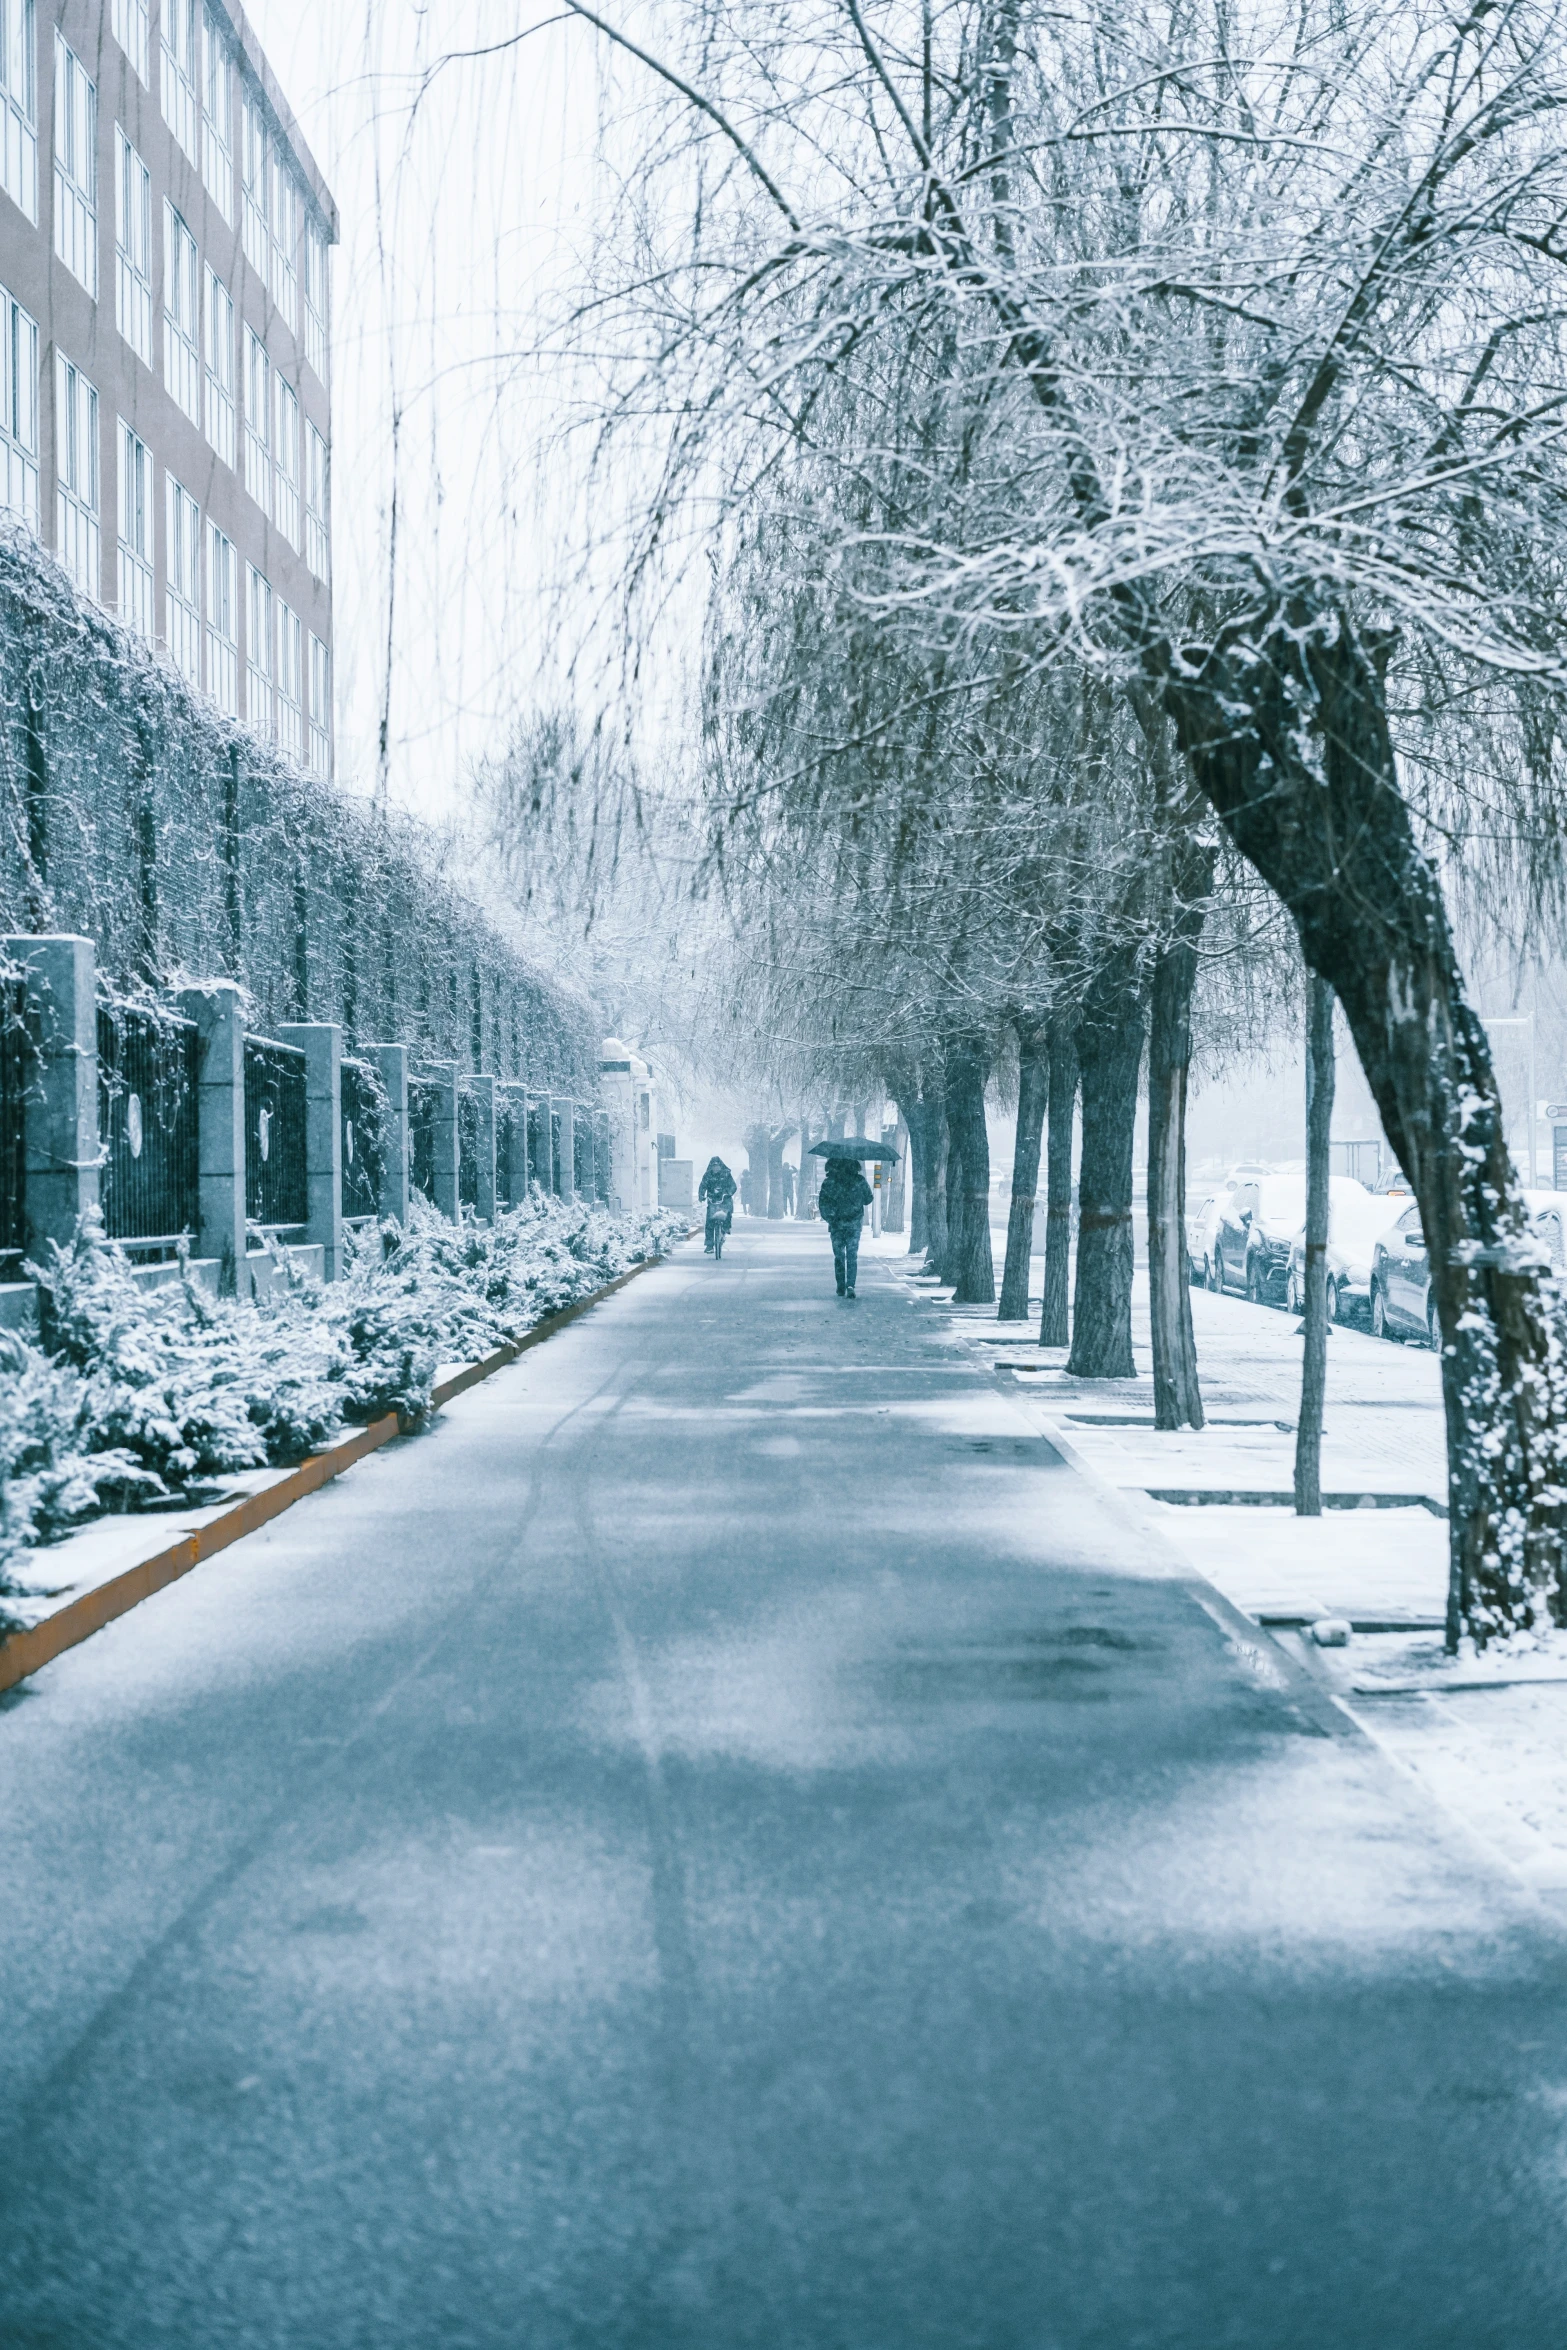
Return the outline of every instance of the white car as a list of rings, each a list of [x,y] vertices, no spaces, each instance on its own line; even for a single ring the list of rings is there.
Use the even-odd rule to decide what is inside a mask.
[[[1330,1186],[1330,1218],[1327,1251],[1327,1311],[1329,1321],[1370,1316],[1373,1251],[1376,1243],[1409,1207],[1406,1194],[1374,1194],[1352,1177],[1333,1177]],[[1291,1247],[1287,1293],[1288,1309],[1297,1313],[1303,1309],[1304,1231],[1303,1223]]]
[[[1186,1220],[1186,1235],[1190,1275],[1193,1281],[1203,1283],[1207,1277],[1207,1268],[1212,1255],[1218,1218],[1225,1194],[1209,1191],[1194,1207],[1189,1205]]]

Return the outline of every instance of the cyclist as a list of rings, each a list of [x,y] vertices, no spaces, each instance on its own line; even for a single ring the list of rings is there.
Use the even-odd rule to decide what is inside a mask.
[[[715,1154],[710,1160],[698,1190],[698,1198],[707,1202],[707,1213],[704,1244],[706,1253],[715,1253],[715,1226],[727,1233],[732,1222],[736,1186],[734,1177],[721,1157]]]

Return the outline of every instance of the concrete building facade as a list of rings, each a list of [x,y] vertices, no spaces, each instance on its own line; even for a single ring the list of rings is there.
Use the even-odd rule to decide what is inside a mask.
[[[162,648],[195,688],[315,773],[333,771],[328,252],[337,239],[336,207],[236,0],[0,0],[0,511],[25,522],[89,595]]]

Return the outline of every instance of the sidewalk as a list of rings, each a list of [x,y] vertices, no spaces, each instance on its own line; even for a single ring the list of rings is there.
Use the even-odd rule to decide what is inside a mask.
[[[1355,1506],[1297,1519],[1290,1500],[1300,1367],[1297,1317],[1194,1288],[1192,1308],[1207,1426],[1199,1433],[1154,1431],[1145,1274],[1139,1269],[1133,1292],[1134,1379],[1093,1383],[1066,1378],[1064,1353],[1036,1345],[1043,1261],[1032,1262],[1030,1323],[998,1326],[993,1309],[953,1307],[950,1292],[913,1275],[899,1235],[873,1243],[958,1344],[1010,1375],[1036,1422],[1067,1458],[1110,1486],[1196,1571],[1326,1682],[1344,1711],[1517,1879],[1544,1897],[1567,1892],[1567,1674],[1559,1658],[1450,1666],[1440,1652],[1447,1583],[1447,1532],[1445,1497],[1445,1439],[1437,1359],[1429,1352],[1338,1326],[1329,1341],[1323,1495],[1354,1498]],[[1324,1651],[1303,1634],[1325,1616],[1345,1618],[1356,1628],[1349,1648]],[[1277,1504],[1197,1498],[1218,1493],[1282,1496]],[[1005,1232],[992,1231],[999,1279]]]
[[[1445,1609],[1447,1565],[1445,1434],[1436,1357],[1339,1326],[1330,1338],[1322,1475],[1323,1493],[1337,1503],[1315,1522],[1294,1517],[1292,1502],[1301,1351],[1297,1317],[1194,1288],[1192,1308],[1207,1425],[1199,1432],[1155,1432],[1145,1273],[1139,1268],[1133,1291],[1134,1379],[1088,1382],[1067,1377],[1064,1350],[1041,1349],[1036,1340],[1043,1261],[1033,1260],[1029,1323],[1000,1326],[992,1309],[953,1307],[949,1291],[908,1278],[967,1344],[1014,1377],[1043,1429],[1070,1457],[1147,1509],[1169,1541],[1237,1605],[1260,1620],[1310,1622],[1331,1614],[1368,1622],[1440,1623]],[[896,1260],[906,1248],[901,1236],[887,1234],[872,1244],[876,1254]],[[999,1268],[1005,1232],[992,1232]]]

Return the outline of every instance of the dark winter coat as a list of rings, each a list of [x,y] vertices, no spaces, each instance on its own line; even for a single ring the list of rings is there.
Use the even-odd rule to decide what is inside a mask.
[[[840,1224],[859,1225],[865,1207],[872,1203],[873,1193],[856,1161],[832,1158],[827,1164],[818,1198],[818,1213],[831,1227]]]
[[[736,1190],[735,1180],[726,1165],[721,1160],[709,1165],[698,1188],[698,1200],[711,1200],[716,1205],[721,1205],[734,1198]]]

